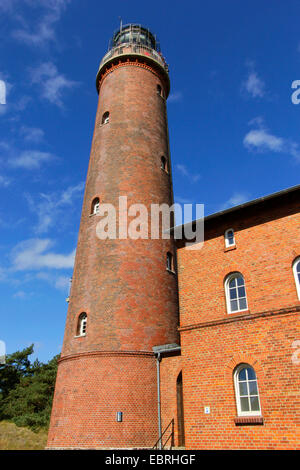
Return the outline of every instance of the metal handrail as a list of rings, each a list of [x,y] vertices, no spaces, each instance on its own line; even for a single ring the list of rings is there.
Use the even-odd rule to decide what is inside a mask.
[[[136,43],[123,43],[123,44],[115,47],[110,50],[103,58],[100,63],[100,68],[109,60],[113,57],[119,55],[125,54],[129,52],[139,54],[149,55],[164,67],[167,72],[168,70],[168,66],[162,54],[157,52],[151,48],[145,45],[141,45]]]
[[[174,418],[173,418],[165,429],[164,431],[156,442],[153,447],[153,449],[164,449],[171,437],[171,441],[170,450],[174,447]],[[168,437],[164,444],[163,443],[163,437],[170,426],[171,426],[171,432]],[[158,445],[161,444],[161,445],[159,448]]]

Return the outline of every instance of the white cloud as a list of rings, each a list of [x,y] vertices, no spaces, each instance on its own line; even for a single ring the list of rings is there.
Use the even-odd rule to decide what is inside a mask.
[[[48,239],[38,239],[32,239],[19,243],[14,249],[12,253],[12,268],[14,271],[37,270],[45,268],[50,269],[69,269],[73,267],[75,254],[75,250],[69,254],[65,255],[63,254],[59,254],[49,251],[54,244],[52,240]]]
[[[265,85],[264,81],[260,78],[255,70],[255,66],[254,62],[249,61],[245,64],[248,68],[248,74],[247,78],[242,84],[242,90],[246,92],[249,95],[254,98],[262,98],[265,94]]]
[[[62,74],[59,74],[56,66],[51,62],[46,62],[35,68],[30,71],[31,76],[31,80],[33,84],[39,84],[41,89],[41,96],[56,106],[63,107],[62,97],[66,89],[71,89],[79,85],[79,83],[68,79]]]
[[[27,201],[32,212],[38,216],[38,222],[34,229],[37,234],[46,233],[56,222],[60,215],[66,216],[65,215],[66,206],[71,206],[72,210],[75,206],[75,201],[81,198],[84,187],[84,182],[81,182],[62,191],[57,191],[49,194],[41,193],[38,201],[34,200],[31,195],[25,194]]]
[[[300,161],[300,151],[299,144],[293,141],[273,134],[265,127],[263,122],[261,118],[256,118],[249,123],[254,124],[257,128],[249,131],[244,138],[243,143],[246,148],[251,151],[266,152],[284,153],[294,157],[298,161]]]
[[[16,39],[28,45],[41,47],[50,41],[56,41],[55,25],[60,19],[62,13],[70,2],[72,0],[25,0],[25,4],[32,7],[37,7],[45,9],[46,11],[33,30],[22,17],[22,27],[13,31],[12,36]],[[11,11],[7,5],[7,0],[4,1],[6,11]],[[14,1],[17,3],[17,0]],[[24,0],[23,1],[24,6]]]
[[[234,192],[231,197],[222,204],[221,205],[219,210],[221,211],[229,208],[235,206],[242,204],[248,201],[249,201],[249,196],[247,193],[241,192]]]
[[[0,187],[4,187],[5,188],[9,186],[11,182],[11,179],[7,178],[6,176],[0,175]]]
[[[0,104],[2,105],[6,105],[6,84],[4,80],[0,80]]]
[[[66,276],[59,276],[55,281],[55,287],[60,290],[68,292],[70,285],[70,278]]]
[[[27,297],[27,296],[26,292],[22,291],[20,291],[16,292],[13,296],[15,298],[23,299]]]
[[[281,138],[273,135],[264,129],[257,129],[249,131],[244,140],[244,144],[247,148],[259,150],[264,151],[268,150],[278,152],[282,152],[284,147],[284,140]]]
[[[256,72],[250,72],[247,79],[244,83],[244,86],[247,92],[253,97],[263,97],[265,93],[265,85],[263,81],[259,78]]]
[[[173,92],[175,93],[171,93],[168,98],[168,102],[177,102],[182,101],[182,99],[183,97],[181,92]]]
[[[29,170],[39,169],[42,164],[57,158],[53,154],[46,152],[37,151],[31,150],[23,151],[18,157],[14,157],[10,159],[8,163],[11,167],[18,168],[23,168]]]
[[[177,171],[178,170],[181,174],[182,176],[186,177],[193,183],[195,183],[201,179],[201,175],[197,173],[195,174],[191,173],[184,164],[176,164]]]
[[[22,126],[20,130],[20,133],[26,142],[39,143],[43,140],[44,136],[44,132],[42,129],[38,128],[23,126]]]

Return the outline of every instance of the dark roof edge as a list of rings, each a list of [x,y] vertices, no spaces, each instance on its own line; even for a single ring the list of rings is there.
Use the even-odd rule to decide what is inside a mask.
[[[236,206],[214,213],[204,217],[204,222],[206,222],[231,213],[263,202],[268,201],[287,194],[295,192],[300,190],[300,185],[296,185],[272,194],[258,198]],[[196,219],[191,222],[170,228],[171,233],[175,228],[184,227],[188,227],[203,219]]]

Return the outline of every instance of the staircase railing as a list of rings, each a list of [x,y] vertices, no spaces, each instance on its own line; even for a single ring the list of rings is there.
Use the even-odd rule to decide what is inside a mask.
[[[153,449],[157,449],[162,450],[160,449],[165,449],[168,443],[170,444],[169,450],[171,450],[174,445],[174,419],[172,419],[163,432],[153,447]],[[168,435],[167,433],[168,429],[169,431]],[[163,438],[165,435],[165,441]]]

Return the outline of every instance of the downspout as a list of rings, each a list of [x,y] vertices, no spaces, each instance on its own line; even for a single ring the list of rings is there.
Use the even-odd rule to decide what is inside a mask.
[[[161,417],[161,403],[160,384],[160,367],[161,355],[159,352],[156,357],[157,373],[157,388],[158,414],[158,432],[159,436],[158,447],[160,451],[162,448],[162,436]]]
[[[161,354],[166,353],[176,353],[181,351],[181,347],[176,344],[171,344],[173,345],[168,345],[153,347],[152,349],[154,352],[156,358],[157,374],[157,396],[158,428],[158,432],[159,436],[158,445],[159,450],[163,449],[162,448],[162,437],[161,414],[161,404],[160,381],[160,366],[161,358],[162,360]]]

